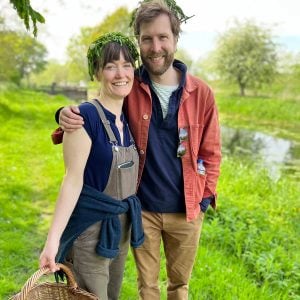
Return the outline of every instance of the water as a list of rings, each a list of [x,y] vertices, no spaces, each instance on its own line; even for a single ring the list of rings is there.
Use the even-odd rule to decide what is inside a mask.
[[[274,180],[278,180],[282,176],[287,173],[295,178],[300,179],[300,145],[288,140],[274,137],[264,133],[240,129],[236,129],[223,126],[221,129],[222,135],[222,154],[236,156],[242,158],[249,159],[267,169],[270,175]]]

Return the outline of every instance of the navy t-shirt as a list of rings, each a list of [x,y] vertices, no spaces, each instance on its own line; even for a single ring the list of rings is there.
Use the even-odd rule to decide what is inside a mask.
[[[80,113],[84,120],[84,127],[92,142],[90,153],[86,165],[84,173],[84,183],[93,187],[101,192],[103,192],[107,184],[110,172],[112,160],[112,145],[110,142],[104,126],[100,118],[96,108],[93,104],[86,102],[79,105]],[[121,145],[120,134],[115,124],[116,116],[101,105],[104,111],[106,118],[110,121],[110,125],[119,145]],[[122,113],[121,118],[123,122],[123,146],[129,147],[131,143],[128,125]]]

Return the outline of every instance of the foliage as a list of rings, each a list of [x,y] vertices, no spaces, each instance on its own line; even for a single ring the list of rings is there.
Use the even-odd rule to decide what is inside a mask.
[[[214,66],[214,60],[213,53],[209,53],[205,56],[200,58],[196,61],[194,62],[193,67],[193,72],[197,77],[202,79],[208,82],[213,81],[214,81],[214,79],[218,78],[218,74],[217,76]]]
[[[69,79],[69,75],[70,71],[66,64],[63,64],[58,62],[54,60],[49,60],[51,61],[48,61],[43,71],[42,71],[37,74],[30,74],[30,86],[51,86],[55,81],[55,83],[59,83],[64,86],[68,85],[71,81]]]
[[[0,51],[0,81],[5,81],[10,80],[20,85],[21,79],[28,77],[29,73],[33,73],[38,72],[43,69],[45,64],[46,48],[40,43],[35,39],[26,34],[14,31],[4,30],[0,30],[0,42],[1,46]]]
[[[30,23],[29,25],[30,20],[30,18],[33,24],[33,33],[35,37],[37,34],[37,27],[36,23],[38,22],[41,23],[45,23],[45,19],[44,18],[40,13],[33,9],[30,3],[30,0],[10,0],[10,2],[16,10],[18,14],[18,15],[24,22],[26,29],[29,30],[30,28]]]
[[[297,77],[299,80],[300,78],[300,52],[296,54],[293,61],[294,61],[294,62],[291,67],[292,67],[292,71],[293,75]]]
[[[82,80],[89,81],[87,58],[86,57],[89,45],[101,35],[113,31],[117,31],[121,32],[126,35],[132,35],[131,29],[129,27],[130,15],[126,7],[119,7],[116,11],[109,15],[98,25],[94,27],[87,27],[81,28],[81,32],[78,36],[74,36],[69,42],[67,49],[68,59],[68,66],[72,71],[69,78],[73,81],[77,81]]]
[[[103,57],[102,51],[105,46],[109,43],[113,43],[113,42],[118,44],[121,46],[126,46],[134,62],[135,62],[139,59],[139,55],[136,44],[135,43],[132,39],[124,35],[120,32],[109,32],[99,37],[94,41],[90,44],[87,55],[88,60],[88,64],[89,74],[92,81],[93,81],[93,77],[95,74],[95,62]]]
[[[75,82],[82,80],[89,81],[88,68],[87,60],[86,55],[88,48],[89,43],[90,44],[91,40],[91,36],[92,28],[86,27],[80,28],[80,33],[78,36],[74,36],[69,40],[66,52],[67,52],[67,65],[70,71],[68,78],[68,80]]]
[[[38,258],[46,237],[46,231],[48,227],[49,219],[52,214],[54,201],[64,172],[62,162],[61,148],[53,146],[49,134],[56,125],[53,115],[57,107],[68,104],[67,99],[60,97],[51,97],[44,94],[27,91],[21,91],[18,87],[15,91],[7,90],[0,92],[0,116],[2,123],[0,130],[1,135],[0,154],[1,165],[0,172],[0,220],[1,224],[0,239],[0,263],[1,267],[0,278],[0,299],[9,299],[8,295],[18,291],[28,278],[38,267]]]
[[[192,58],[190,57],[188,52],[183,49],[177,49],[176,53],[175,54],[175,58],[185,63],[189,71],[191,71],[192,70],[193,62]]]
[[[253,21],[248,20],[244,22],[235,21],[235,24],[225,32],[218,37],[217,44],[217,48],[214,54],[215,58],[215,67],[222,79],[238,84],[242,97],[245,93],[245,89],[250,88],[256,88],[260,87],[262,83],[271,83],[276,73],[277,56],[276,51],[276,45],[273,41],[271,29],[258,25]]]
[[[299,299],[300,289],[300,256],[297,250],[300,245],[297,237],[300,235],[299,218],[300,206],[296,196],[300,191],[300,186],[293,180],[287,176],[283,176],[279,181],[275,182],[270,179],[260,163],[261,162],[243,161],[237,162],[235,158],[223,156],[222,175],[219,187],[219,209],[215,215],[207,215],[209,219],[202,242],[211,249],[219,249],[223,253],[238,258],[247,270],[248,278],[254,280],[257,286],[269,289],[275,299]]]

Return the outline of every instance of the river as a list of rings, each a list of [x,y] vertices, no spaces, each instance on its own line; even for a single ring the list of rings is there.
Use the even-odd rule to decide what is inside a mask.
[[[223,126],[221,127],[222,137],[222,152],[226,155],[231,155],[245,159],[250,159],[258,165],[267,169],[269,174],[272,179],[277,180],[286,174],[300,180],[300,145],[292,141],[275,137],[261,132],[253,131],[242,129],[237,129]]]

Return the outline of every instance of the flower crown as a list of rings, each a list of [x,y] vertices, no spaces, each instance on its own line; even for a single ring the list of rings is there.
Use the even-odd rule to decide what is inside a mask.
[[[101,57],[103,48],[105,45],[111,42],[115,42],[121,45],[122,46],[126,46],[128,49],[134,61],[137,61],[139,57],[139,54],[135,44],[132,39],[126,36],[119,32],[112,32],[105,34],[96,39],[93,43],[90,44],[87,54],[88,64],[89,75],[90,75],[92,82],[95,69],[94,62],[97,58]]]
[[[186,23],[187,20],[193,17],[194,17],[194,15],[190,16],[186,16],[181,8],[181,7],[176,4],[175,0],[164,0],[165,4],[169,7],[170,11],[179,19],[180,23]],[[131,17],[130,26],[131,27],[134,23],[136,17],[136,13],[138,9],[137,7],[132,13]],[[141,4],[153,1],[154,0],[144,0],[139,2],[139,5],[142,5]]]

